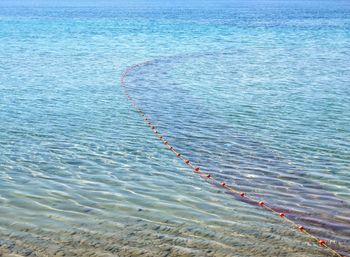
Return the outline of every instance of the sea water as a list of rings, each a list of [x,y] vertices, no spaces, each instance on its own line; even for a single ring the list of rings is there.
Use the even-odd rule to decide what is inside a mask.
[[[120,77],[128,66],[146,61],[153,61],[130,72],[125,82],[130,94],[168,140],[187,158],[217,178],[254,197],[264,201],[316,235],[344,254],[350,253],[350,3],[345,1],[232,1],[202,2],[168,1],[96,2],[56,3],[45,1],[0,3],[0,255],[51,256],[333,256],[324,249],[277,216],[252,203],[245,202],[202,180],[173,155],[153,134],[127,100],[120,85]]]

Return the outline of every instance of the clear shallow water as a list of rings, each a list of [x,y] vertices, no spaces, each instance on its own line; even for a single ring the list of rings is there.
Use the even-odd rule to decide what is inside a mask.
[[[118,6],[110,7],[0,8],[0,177],[0,238],[1,251],[33,256],[75,255],[116,256],[142,255],[157,256],[174,255],[205,256],[329,256],[327,252],[310,242],[302,234],[290,230],[275,217],[254,206],[238,201],[194,176],[158,142],[130,106],[118,85],[120,75],[128,65],[157,58],[155,62],[136,71],[126,80],[131,93],[174,145],[195,162],[252,194],[279,208],[323,238],[338,241],[334,246],[345,253],[349,252],[350,226],[350,186],[349,182],[350,156],[349,42],[350,8],[347,2],[284,3],[280,2],[221,3],[213,10],[196,5],[196,9],[153,5]]]

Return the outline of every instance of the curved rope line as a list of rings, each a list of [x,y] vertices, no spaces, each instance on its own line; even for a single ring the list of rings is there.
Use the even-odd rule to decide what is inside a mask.
[[[279,212],[275,210],[270,206],[264,202],[257,199],[248,195],[244,192],[242,192],[232,186],[230,186],[223,181],[220,181],[213,177],[213,175],[208,172],[202,171],[202,169],[194,164],[193,164],[172,146],[162,135],[156,127],[146,115],[144,111],[140,108],[138,106],[135,101],[130,95],[126,87],[126,79],[130,73],[142,67],[155,63],[159,59],[154,59],[147,61],[138,63],[127,67],[120,77],[120,84],[126,97],[131,103],[134,108],[140,115],[143,119],[145,123],[149,126],[154,133],[163,143],[170,151],[174,153],[176,157],[182,160],[193,172],[197,174],[203,179],[207,182],[214,184],[223,188],[228,192],[232,193],[240,197],[242,200],[245,199],[251,202],[256,205],[261,207],[279,216],[282,220],[287,222],[292,225],[293,229],[296,229],[314,241],[321,247],[325,247],[333,256],[342,257],[347,257],[342,255],[323,240],[317,237],[304,228],[305,227],[301,225],[288,218],[283,212]]]

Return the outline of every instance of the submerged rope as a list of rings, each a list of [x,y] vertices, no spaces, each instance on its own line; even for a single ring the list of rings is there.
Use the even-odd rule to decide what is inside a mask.
[[[172,146],[157,129],[156,127],[146,115],[143,110],[138,107],[134,99],[130,95],[126,87],[126,79],[130,73],[138,68],[151,64],[157,60],[153,60],[135,64],[129,67],[125,70],[121,76],[120,80],[120,84],[127,98],[131,103],[134,108],[141,116],[146,124],[151,128],[154,133],[163,143],[169,150],[175,154],[177,158],[181,159],[187,166],[191,168],[193,172],[197,174],[206,181],[216,185],[220,186],[229,192],[239,196],[240,198],[249,200],[251,202],[279,216],[280,218],[289,223],[293,226],[293,229],[296,229],[307,236],[320,246],[326,248],[333,256],[342,257],[347,257],[342,255],[328,244],[326,241],[317,237],[310,232],[303,226],[294,222],[294,221],[288,218],[283,212],[279,212],[275,210],[264,202],[250,196],[245,193],[240,191],[233,187],[228,185],[225,181],[220,181],[212,176],[209,172],[204,172],[201,168],[193,164]]]

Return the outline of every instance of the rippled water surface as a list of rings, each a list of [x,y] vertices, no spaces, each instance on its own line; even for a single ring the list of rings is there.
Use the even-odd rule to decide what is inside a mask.
[[[0,6],[0,256],[15,254],[22,256],[333,256],[274,215],[250,203],[243,202],[218,188],[201,180],[167,150],[155,137],[126,99],[120,86],[120,76],[128,66],[150,60],[151,62],[132,71],[125,80],[129,92],[172,144],[192,161],[240,190],[265,201],[328,242],[343,254],[350,253],[350,7],[347,1],[249,1],[222,1],[214,3],[168,3],[154,1],[135,4],[116,4],[112,6],[36,7],[31,6],[19,7]]]

